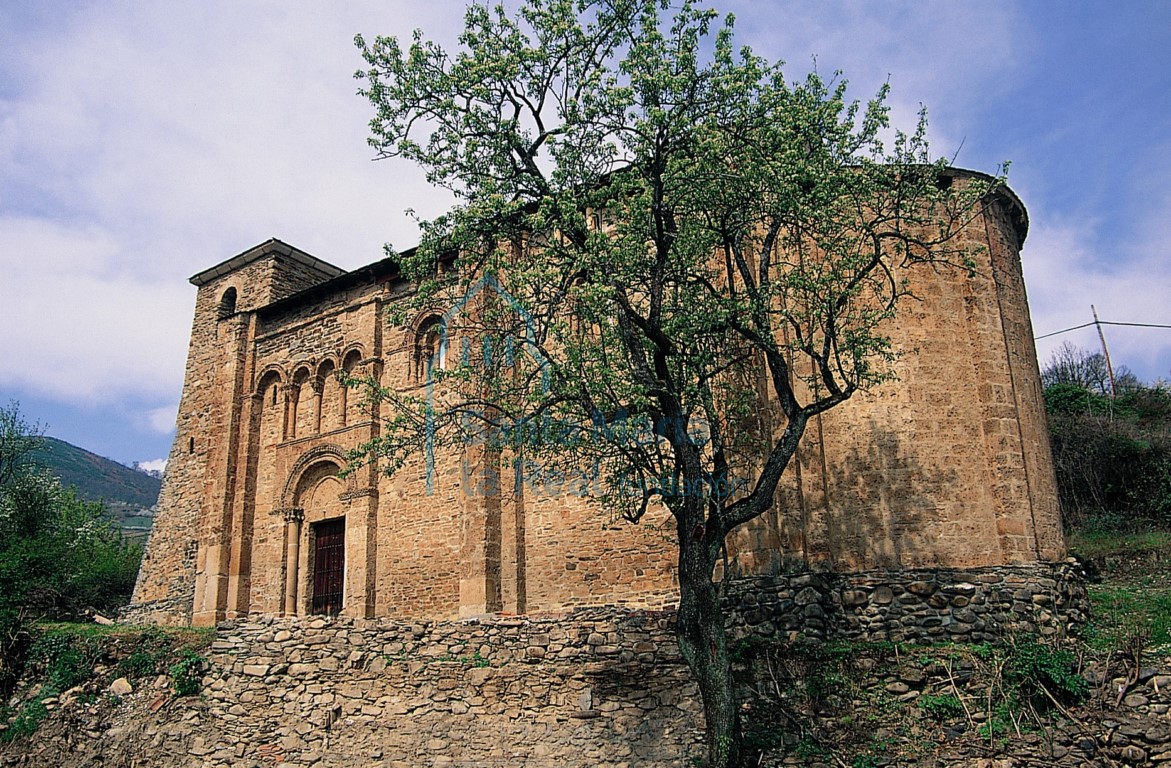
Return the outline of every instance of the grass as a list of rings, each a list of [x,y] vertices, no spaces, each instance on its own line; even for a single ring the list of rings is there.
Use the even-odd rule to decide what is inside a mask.
[[[1161,531],[1150,531],[1131,533],[1122,533],[1100,530],[1074,531],[1069,536],[1069,549],[1084,559],[1090,560],[1107,559],[1129,559],[1149,556],[1171,558],[1171,532]]]
[[[1142,635],[1148,636],[1147,651],[1165,657],[1171,656],[1171,532],[1153,531],[1134,533],[1114,533],[1106,531],[1076,532],[1070,536],[1070,549],[1098,568],[1101,581],[1088,587],[1092,616],[1085,634],[1088,645],[1097,650],[1108,650],[1118,647],[1131,636]]]
[[[1106,650],[1118,646],[1127,638],[1141,633],[1148,636],[1148,651],[1163,656],[1171,656],[1171,587],[1146,587],[1138,585],[1098,585],[1088,588],[1092,607],[1092,618],[1086,629],[1086,639],[1090,646],[1098,650]]]
[[[56,622],[37,621],[33,626],[33,630],[36,634],[84,638],[114,638],[137,639],[145,635],[164,635],[173,639],[176,646],[197,648],[207,645],[215,636],[215,627],[162,627],[147,625],[127,625],[119,624],[107,626],[94,623]]]

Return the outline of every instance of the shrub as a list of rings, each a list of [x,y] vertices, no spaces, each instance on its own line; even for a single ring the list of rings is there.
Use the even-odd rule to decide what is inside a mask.
[[[95,638],[79,635],[51,633],[45,633],[35,640],[29,651],[29,662],[37,670],[43,672],[46,681],[43,691],[44,695],[54,695],[79,685],[92,677],[94,667],[102,655],[100,644]]]
[[[1089,692],[1089,683],[1078,673],[1075,655],[1069,650],[1057,648],[1034,641],[1027,641],[1011,647],[1004,669],[1005,684],[1011,692],[1015,692],[1021,703],[1029,703],[1039,711],[1048,711],[1054,701],[1064,704],[1075,704],[1084,700]]]
[[[1171,438],[1168,433],[1170,395],[1162,389],[1138,385],[1138,389],[1124,393],[1114,400],[1067,383],[1052,385],[1044,391],[1060,499],[1066,524],[1073,529],[1136,530],[1171,526]]]
[[[178,696],[185,696],[198,694],[201,689],[201,675],[205,659],[194,651],[186,650],[178,662],[170,666],[169,671],[174,693]]]

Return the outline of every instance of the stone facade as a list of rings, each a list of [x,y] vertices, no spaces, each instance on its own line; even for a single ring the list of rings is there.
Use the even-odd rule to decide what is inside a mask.
[[[499,613],[521,614],[602,605],[654,610],[672,605],[676,589],[674,550],[665,513],[638,526],[615,525],[587,500],[566,492],[477,494],[477,486],[500,469],[469,453],[416,459],[389,479],[368,468],[339,479],[347,451],[379,437],[382,412],[339,384],[335,372],[374,376],[384,388],[421,392],[421,349],[435,315],[423,313],[396,326],[387,313],[410,289],[389,259],[348,273],[274,239],[191,278],[198,291],[178,427],[155,523],[127,620],[206,624],[251,614],[299,615],[336,611],[354,618],[447,619]],[[864,393],[812,422],[772,512],[736,534],[730,544],[727,577],[766,577],[792,570],[850,572],[872,569],[977,568],[1059,561],[1064,552],[1038,372],[1019,259],[1027,225],[1021,202],[1007,189],[987,202],[959,239],[975,264],[975,276],[925,269],[910,275],[913,294],[890,331],[897,350],[897,380]],[[327,574],[328,543],[339,542],[337,568]]]

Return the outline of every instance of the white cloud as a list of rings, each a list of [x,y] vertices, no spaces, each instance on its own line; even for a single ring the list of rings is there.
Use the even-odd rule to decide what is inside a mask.
[[[116,1],[102,4],[33,6],[21,16],[1,14],[0,36],[0,244],[0,387],[21,388],[72,402],[138,398],[139,423],[162,435],[172,428],[173,404],[180,391],[194,292],[186,277],[273,235],[348,269],[379,259],[382,242],[411,245],[416,228],[402,213],[408,206],[429,217],[445,209],[449,198],[425,185],[421,172],[403,163],[373,163],[365,141],[370,109],[357,95],[352,73],[363,64],[352,43],[354,33],[407,35],[416,26],[450,44],[460,23],[459,5],[405,0],[324,5],[300,0],[151,4]],[[957,162],[990,171],[1002,155],[980,121],[1030,61],[1034,35],[1013,4],[752,2],[731,2],[742,38],[768,58],[787,58],[790,77],[800,77],[816,53],[822,73],[844,68],[856,97],[867,98],[889,75],[895,124],[911,128],[921,100],[931,108],[933,147],[949,154],[968,141]],[[1135,260],[1134,269],[1103,266],[1102,232],[1097,222],[1062,220],[1055,204],[1031,190],[1027,176],[1018,186],[1034,220],[1024,259],[1038,333],[1086,321],[1091,301],[1110,319],[1165,319],[1168,199],[1143,188],[1147,210],[1132,242],[1114,250],[1121,262]],[[1128,331],[1109,336],[1120,357],[1135,368],[1169,359],[1163,340]],[[1169,169],[1165,165],[1145,183],[1157,185]],[[1171,156],[1152,147],[1151,158]],[[1092,338],[1069,337],[1088,347]]]
[[[152,472],[164,472],[167,463],[167,459],[153,459],[155,460],[143,461],[138,462],[138,468],[145,471]]]
[[[182,284],[139,275],[119,247],[118,236],[98,226],[69,226],[42,219],[0,217],[0,254],[4,254],[4,278],[0,291],[0,309],[5,327],[14,331],[0,334],[0,357],[11,363],[0,369],[0,385],[21,387],[65,398],[93,401],[129,392],[157,395],[171,392],[175,384],[175,371],[183,366],[184,344],[175,344],[186,332],[192,298]]]
[[[150,428],[157,433],[162,434],[169,434],[174,431],[176,424],[176,418],[178,407],[177,403],[166,406],[150,410],[147,415],[147,422]]]
[[[818,71],[825,77],[840,69],[849,80],[852,98],[865,100],[873,96],[883,82],[890,80],[892,125],[907,131],[914,129],[921,103],[928,107],[933,151],[949,156],[960,150],[958,165],[988,162],[986,158],[973,157],[972,146],[964,146],[975,121],[973,116],[996,99],[1027,47],[1015,10],[1009,4],[975,5],[911,2],[862,3],[846,0],[819,3],[816,7],[802,0],[764,5],[743,0],[732,5],[737,14],[737,28],[761,55],[785,60],[789,79],[800,77],[811,68],[811,58],[816,57]],[[994,171],[999,156],[981,170]]]
[[[1092,321],[1091,304],[1097,309],[1100,320],[1118,322],[1171,323],[1167,297],[1171,282],[1171,265],[1162,252],[1168,239],[1129,246],[1125,255],[1115,252],[1105,259],[1094,243],[1099,242],[1094,222],[1063,222],[1035,226],[1026,243],[1022,258],[1035,334],[1044,335]],[[1171,357],[1171,330],[1105,326],[1104,331],[1114,366],[1126,365],[1146,381],[1171,374],[1163,367]],[[1042,366],[1059,345],[1066,341],[1094,352],[1101,348],[1096,329],[1089,327],[1037,341],[1038,352]],[[1115,268],[1124,261],[1126,269]]]
[[[369,108],[357,95],[352,73],[362,62],[352,43],[353,33],[407,33],[440,9],[413,2],[351,6],[342,11],[302,2],[224,3],[173,6],[115,3],[76,9],[22,37],[11,27],[0,39],[11,54],[0,62],[14,87],[0,91],[0,166],[0,311],[7,329],[0,342],[0,384],[67,400],[106,401],[132,393],[171,400],[180,389],[194,291],[185,278],[270,236],[278,237],[350,269],[380,258],[382,242],[412,245],[415,226],[402,212],[409,207],[431,216],[447,206],[446,196],[427,189],[417,170],[373,162],[365,140]]]

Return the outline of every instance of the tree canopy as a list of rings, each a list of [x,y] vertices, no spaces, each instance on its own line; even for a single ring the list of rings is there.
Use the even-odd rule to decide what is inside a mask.
[[[59,481],[37,465],[37,456],[42,444],[40,427],[27,423],[15,402],[0,408],[0,692],[10,684],[27,636],[23,629],[26,616],[71,614],[83,609],[112,610],[125,603],[132,591],[141,555],[141,547],[124,541],[116,524],[109,518],[103,505],[78,498],[71,490],[64,489]]]
[[[366,61],[360,92],[374,106],[370,143],[380,157],[413,160],[459,200],[450,213],[423,224],[420,245],[395,257],[418,288],[406,307],[443,311],[452,361],[431,368],[432,383],[423,394],[377,391],[390,414],[382,433],[355,460],[381,460],[392,473],[412,454],[482,442],[518,460],[529,477],[572,466],[578,491],[614,514],[636,522],[656,505],[673,515],[679,549],[679,640],[704,696],[709,763],[728,766],[740,759],[739,729],[714,572],[728,534],[775,505],[777,486],[811,418],[890,378],[889,325],[908,290],[907,270],[918,265],[963,269],[971,267],[953,238],[999,180],[962,181],[928,151],[925,113],[911,133],[890,128],[886,85],[867,103],[848,99],[846,79],[812,74],[790,83],[779,66],[735,43],[734,19],[684,1],[668,18],[659,0],[527,0],[512,14],[502,6],[469,5],[458,50],[449,52],[417,31],[406,44],[391,36],[356,42]]]
[[[1171,527],[1171,391],[1165,383],[1144,384],[1123,365],[1117,369],[1112,393],[1104,355],[1064,343],[1054,352],[1042,372],[1046,410],[1064,524],[1068,530],[1108,530],[1139,531]]]

